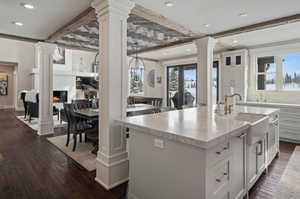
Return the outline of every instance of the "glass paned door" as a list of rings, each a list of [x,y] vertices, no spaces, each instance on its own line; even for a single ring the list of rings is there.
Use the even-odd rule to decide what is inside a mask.
[[[215,61],[213,62],[212,79],[213,83],[212,90],[212,104],[217,104],[219,100],[219,61]]]
[[[175,106],[177,102],[178,104],[179,98],[178,94],[179,90],[179,68],[177,67],[169,67],[168,70],[168,86],[167,84],[168,90],[167,96],[168,100],[168,106],[176,107]],[[177,96],[174,95],[176,95],[177,93]]]
[[[170,66],[167,70],[168,81],[167,85],[168,85],[167,91],[168,95],[167,94],[168,100],[168,106],[174,107],[178,109],[180,109],[184,106],[194,106],[196,105],[197,87],[196,83],[197,77],[197,73],[196,64],[189,64],[191,65]]]
[[[190,107],[191,106],[196,106],[196,102],[197,92],[196,88],[197,82],[197,71],[195,67],[191,67],[183,70],[183,72],[184,78],[183,76],[184,84],[184,88],[183,105]]]

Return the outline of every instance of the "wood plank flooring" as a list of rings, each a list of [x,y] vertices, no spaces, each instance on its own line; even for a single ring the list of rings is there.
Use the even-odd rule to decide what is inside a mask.
[[[0,198],[3,199],[118,199],[125,198],[124,194],[126,190],[126,184],[108,192],[94,181],[95,176],[95,172],[89,173],[72,160],[65,155],[53,145],[47,141],[45,137],[39,137],[27,126],[15,118],[14,112],[0,110],[0,153],[2,158],[0,160]]]
[[[46,140],[46,138],[37,136],[34,131],[15,118],[16,113],[11,110],[0,110],[0,199],[95,199],[126,199],[126,194],[127,184],[122,185],[111,191],[107,191],[98,184],[94,182],[95,172],[88,172]],[[274,160],[270,168],[268,175],[264,174],[250,192],[250,199],[271,199],[275,191],[281,176],[296,145],[284,142],[280,142],[280,148],[281,152],[280,157]]]

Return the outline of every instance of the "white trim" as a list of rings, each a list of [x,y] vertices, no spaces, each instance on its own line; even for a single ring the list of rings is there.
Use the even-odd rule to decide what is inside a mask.
[[[106,190],[110,190],[130,180],[129,179],[129,178],[124,179],[116,182],[109,186],[107,185],[98,178],[96,176],[95,181],[105,188]]]
[[[123,160],[119,160],[112,163],[107,163],[102,160],[98,157],[95,159],[101,164],[108,168],[110,167],[114,167],[123,163],[129,160],[127,159],[129,158],[124,158]]]

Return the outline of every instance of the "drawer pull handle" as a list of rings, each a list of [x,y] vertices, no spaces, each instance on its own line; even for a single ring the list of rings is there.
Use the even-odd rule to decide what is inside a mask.
[[[263,155],[263,143],[264,142],[260,141],[258,143],[260,147],[259,151],[257,151],[257,155],[259,156]]]
[[[221,182],[224,177],[228,175],[228,173],[224,173],[222,177],[221,178],[217,178],[216,180],[217,182]]]
[[[222,151],[217,151],[216,154],[221,155],[222,153],[223,152],[229,149],[227,148],[229,147],[224,147]]]

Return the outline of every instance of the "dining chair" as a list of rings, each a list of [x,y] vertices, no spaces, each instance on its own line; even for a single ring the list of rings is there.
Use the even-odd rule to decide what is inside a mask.
[[[74,105],[72,104],[64,104],[64,109],[67,117],[68,123],[67,141],[66,146],[70,145],[69,144],[70,139],[70,135],[73,134],[73,153],[76,149],[77,143],[77,139],[78,135],[81,143],[82,141],[82,134],[88,129],[88,125],[74,112]]]

